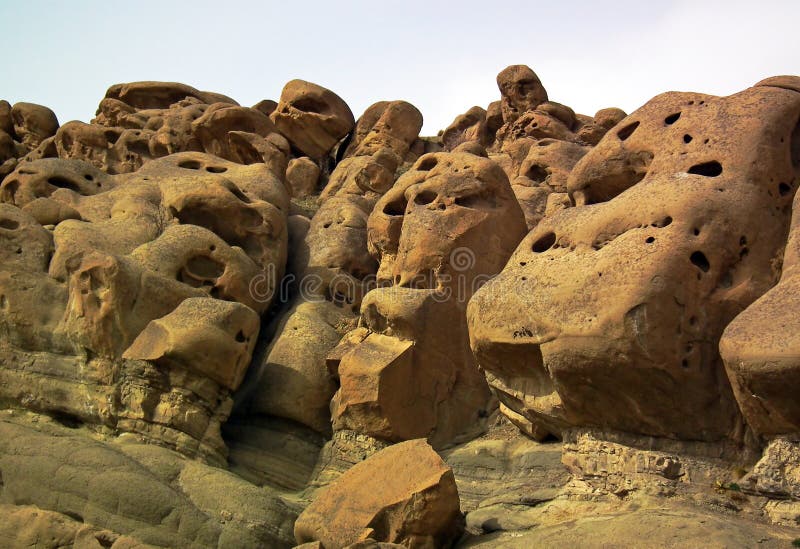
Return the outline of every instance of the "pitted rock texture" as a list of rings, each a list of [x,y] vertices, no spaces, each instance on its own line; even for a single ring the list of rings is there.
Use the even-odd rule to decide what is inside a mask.
[[[800,93],[771,86],[757,86],[726,98],[673,92],[656,97],[622,122],[576,164],[566,184],[578,207],[564,209],[541,221],[522,242],[501,275],[484,286],[471,302],[468,313],[473,351],[503,403],[536,432],[556,434],[569,425],[596,425],[635,433],[694,440],[741,439],[744,425],[716,347],[725,327],[738,313],[774,285],[787,229],[798,165],[792,161],[797,118],[800,114]],[[763,217],[751,216],[754,207]]]
[[[729,97],[673,92],[660,95],[630,115],[614,107],[587,116],[553,100],[531,68],[514,64],[497,75],[498,100],[470,108],[436,137],[421,136],[422,112],[404,100],[377,101],[356,120],[344,99],[320,85],[294,79],[278,98],[245,107],[225,95],[167,81],[111,85],[92,121],[61,124],[47,106],[0,101],[0,545],[11,547],[273,547],[342,548],[571,545],[685,546],[701,536],[707,546],[785,546],[800,537],[800,418],[794,400],[797,359],[793,336],[798,212],[789,220],[800,175],[800,78],[776,76]]]

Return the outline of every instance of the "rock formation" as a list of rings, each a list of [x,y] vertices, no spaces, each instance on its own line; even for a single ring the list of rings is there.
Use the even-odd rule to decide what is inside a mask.
[[[800,539],[800,407],[800,353],[795,335],[800,235],[800,77],[772,77],[727,98],[680,91],[661,94],[630,114],[606,107],[589,117],[553,100],[533,69],[514,64],[497,74],[498,100],[468,109],[436,137],[420,136],[423,114],[406,100],[377,101],[356,120],[344,99],[322,86],[301,80],[287,82],[278,98],[246,107],[223,95],[168,81],[111,85],[91,122],[60,122],[47,106],[0,101],[0,546],[18,547],[303,547],[307,549],[417,547],[528,547],[538,545],[684,545],[701,536],[708,546],[786,546]]]

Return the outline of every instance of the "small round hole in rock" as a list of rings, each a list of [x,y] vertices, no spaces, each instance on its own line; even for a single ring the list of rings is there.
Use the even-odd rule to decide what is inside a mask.
[[[428,171],[434,168],[438,163],[437,159],[434,157],[428,157],[422,159],[416,169],[419,171]]]
[[[208,166],[205,168],[207,172],[214,173],[223,173],[227,171],[227,168],[225,167],[212,166]]]
[[[419,205],[425,205],[429,204],[435,200],[438,194],[432,191],[426,190],[417,194],[414,198],[414,202]]]
[[[654,242],[655,240],[655,238],[651,236],[647,238],[646,237],[645,243],[649,244]]]
[[[236,341],[241,343],[246,341],[246,338],[242,330],[239,330],[236,335],[235,337]]]
[[[686,133],[683,137],[683,139],[684,143],[688,144],[689,143],[693,140],[693,137],[691,135],[687,134]]]
[[[693,234],[694,236],[698,236],[700,233],[700,229],[698,228],[694,228],[693,230]]]
[[[556,240],[556,235],[552,232],[548,232],[535,241],[532,246],[532,251],[536,253],[541,253],[548,250],[555,244]]]
[[[710,268],[710,264],[707,258],[703,252],[699,251],[694,251],[690,256],[690,261],[696,266],[704,272],[708,272]]]
[[[405,201],[401,200],[395,200],[386,204],[383,209],[383,213],[390,216],[400,216],[404,215],[406,205]]]
[[[779,186],[779,193],[781,196],[785,196],[789,194],[791,190],[791,186],[786,183],[780,183]]]
[[[698,164],[691,167],[688,171],[688,173],[708,177],[717,177],[724,171],[720,163],[716,161],[710,161],[704,163]]]
[[[193,160],[186,160],[179,163],[178,167],[186,169],[198,170],[202,167],[199,161]]]
[[[641,123],[637,121],[626,126],[618,131],[617,134],[618,138],[622,141],[627,140],[634,132]]]
[[[664,119],[664,123],[667,125],[671,125],[673,124],[680,118],[681,114],[680,112],[676,113],[675,113],[668,116]]]

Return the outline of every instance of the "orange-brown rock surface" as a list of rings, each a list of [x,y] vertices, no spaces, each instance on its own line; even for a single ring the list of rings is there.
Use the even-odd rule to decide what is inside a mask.
[[[457,540],[463,528],[463,518],[460,513],[458,495],[452,471],[424,440],[412,440],[386,448],[348,471],[317,496],[316,500],[302,513],[295,525],[295,536],[299,544],[318,540],[324,548],[338,549],[369,539],[379,542],[397,543],[407,547],[447,547]]]
[[[800,77],[774,76],[728,98],[680,91],[661,94],[631,114],[605,107],[589,117],[553,100],[531,68],[514,64],[497,74],[498,96],[466,111],[435,137],[421,136],[423,115],[406,100],[376,101],[356,121],[345,100],[321,85],[292,79],[278,97],[246,108],[227,96],[175,82],[132,82],[109,87],[92,121],[63,123],[46,106],[0,101],[0,547],[275,547],[342,548],[644,544],[784,547],[800,538],[800,410],[795,402],[800,361],[794,335],[800,199]]]
[[[594,425],[656,436],[705,440],[742,436],[742,420],[716,348],[723,330],[732,319],[776,282],[775,266],[784,244],[798,166],[792,160],[793,135],[800,110],[799,92],[765,83],[725,98],[689,93],[668,93],[655,98],[620,123],[574,166],[566,186],[578,207],[564,209],[545,219],[524,239],[501,275],[486,285],[470,303],[469,317],[473,349],[502,401],[536,432],[557,434],[568,425]]]

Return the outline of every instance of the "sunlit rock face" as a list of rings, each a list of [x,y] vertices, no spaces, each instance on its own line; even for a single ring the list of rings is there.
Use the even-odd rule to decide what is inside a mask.
[[[490,160],[469,153],[438,153],[422,156],[376,204],[368,224],[370,250],[380,262],[377,282],[385,287],[367,293],[361,307],[361,328],[345,336],[332,361],[340,386],[332,406],[334,429],[347,429],[394,441],[425,437],[435,446],[442,446],[477,430],[494,405],[482,374],[478,370],[469,351],[464,313],[467,300],[484,279],[497,273],[526,229],[524,219],[503,171]]]
[[[3,375],[2,398],[36,411],[63,414],[81,422],[113,428],[215,462],[223,462],[226,450],[218,431],[231,409],[230,394],[238,388],[248,367],[259,330],[259,314],[269,309],[270,299],[257,299],[250,286],[259,277],[275,287],[286,264],[288,193],[283,183],[265,164],[242,165],[207,154],[190,152],[164,157],[131,174],[110,176],[82,160],[49,158],[22,162],[0,185],[2,245],[5,257],[0,275]]]
[[[622,121],[573,167],[566,186],[576,205],[547,217],[523,240],[501,274],[476,293],[468,309],[472,347],[493,388],[517,421],[542,437],[570,426],[590,425],[643,434],[692,440],[712,440],[741,437],[743,422],[717,348],[723,330],[733,318],[776,283],[800,162],[797,152],[797,121],[800,114],[800,93],[773,80],[728,97],[673,92],[660,95]]]

